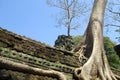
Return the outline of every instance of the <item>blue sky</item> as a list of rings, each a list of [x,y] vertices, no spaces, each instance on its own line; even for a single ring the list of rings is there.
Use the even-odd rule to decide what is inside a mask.
[[[54,45],[54,41],[57,39],[58,35],[62,34],[66,34],[66,28],[62,27],[57,28],[55,27],[56,23],[54,18],[51,15],[57,14],[59,12],[58,9],[49,7],[46,3],[46,0],[0,0],[0,27],[1,27],[8,30],[21,35],[31,38],[38,41],[43,42],[47,44],[52,46]],[[85,15],[88,16],[88,18],[86,19],[82,19],[84,20],[80,22],[85,25],[83,25],[77,30],[72,31],[71,34],[72,35],[82,35],[85,30],[85,29],[87,25],[88,20],[89,20],[89,15]],[[115,36],[107,34],[105,35],[109,35],[112,40],[115,41]]]

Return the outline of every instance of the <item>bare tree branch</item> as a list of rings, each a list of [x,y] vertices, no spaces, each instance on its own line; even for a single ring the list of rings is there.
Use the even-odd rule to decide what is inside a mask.
[[[108,15],[109,17],[116,21],[120,22],[119,18],[114,16]]]
[[[109,12],[120,15],[120,12],[115,12],[108,8],[106,8]]]
[[[76,23],[72,22],[76,19],[78,18],[76,17],[80,17],[80,15],[87,12],[89,10],[85,10],[87,9],[87,7],[84,2],[84,5],[83,3],[79,3],[78,0],[47,0],[48,4],[49,6],[49,3],[52,7],[56,7],[62,9],[61,13],[63,14],[60,14],[59,19],[57,21],[58,25],[67,27],[67,35],[70,36],[71,29],[74,29],[72,25],[75,25],[76,24],[77,27],[78,25]]]
[[[120,27],[120,25],[110,24],[106,24],[108,25],[104,25],[108,27],[109,26],[111,26]]]
[[[120,27],[120,25],[111,24],[107,24],[104,26],[108,26],[106,27],[111,26]]]

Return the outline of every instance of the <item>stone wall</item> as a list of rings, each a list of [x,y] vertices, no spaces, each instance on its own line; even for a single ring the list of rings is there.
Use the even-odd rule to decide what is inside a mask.
[[[39,42],[25,37],[26,36],[21,36],[11,32],[4,29],[0,28],[0,56],[10,60],[16,62],[23,64],[26,64],[30,66],[35,67],[42,69],[48,70],[50,69],[58,71],[63,73],[67,76],[69,80],[73,80],[72,76],[73,72],[76,67],[79,67],[80,64],[78,60],[78,57],[74,55],[75,54],[70,52],[57,49],[54,48],[44,44],[44,43]],[[13,71],[12,73],[14,73]]]
[[[31,74],[23,73],[15,71],[7,70],[4,69],[0,70],[0,80],[58,80],[55,78],[44,76],[40,76]]]

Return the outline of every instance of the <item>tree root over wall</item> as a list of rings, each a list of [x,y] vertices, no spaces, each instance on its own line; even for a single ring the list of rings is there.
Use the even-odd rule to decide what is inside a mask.
[[[78,79],[79,80],[119,80],[120,78],[119,76],[116,76],[115,73],[114,75],[110,69],[107,59],[106,54],[105,56],[105,51],[103,50],[103,46],[102,46],[100,41],[98,40],[100,40],[100,36],[101,36],[99,31],[101,30],[99,26],[100,26],[98,22],[94,21],[92,27],[94,27],[93,32],[94,30],[93,34],[93,38],[94,40],[93,45],[93,49],[91,55],[89,59],[83,66],[84,67],[78,68],[75,70],[75,74]]]
[[[10,70],[17,71],[25,73],[28,73],[36,75],[45,76],[56,78],[59,80],[67,80],[64,74],[61,73],[56,71],[50,70],[44,70],[37,68],[31,67],[27,65],[14,62],[4,59],[6,58],[0,57],[0,68],[6,69]]]
[[[88,59],[88,61],[82,66],[84,67],[76,68],[75,71],[75,76],[76,80],[120,80],[120,77],[116,75],[112,72],[108,63],[108,61],[104,50],[103,39],[103,28],[104,16],[105,8],[107,0],[94,0],[94,4],[92,12],[88,26],[88,27],[83,38],[83,42],[79,45],[81,46],[86,45],[86,49],[85,47],[84,50],[80,50],[81,48],[77,51],[77,55],[79,53],[79,56],[83,55],[87,57]],[[79,52],[80,51],[81,51],[83,52]]]

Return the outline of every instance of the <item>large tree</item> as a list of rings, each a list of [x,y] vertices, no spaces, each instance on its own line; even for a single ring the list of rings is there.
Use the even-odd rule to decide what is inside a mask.
[[[80,3],[79,4],[79,0],[47,0],[48,5],[52,6],[53,7],[59,8],[60,10],[61,11],[59,16],[57,20],[58,26],[62,26],[67,27],[67,36],[70,37],[70,35],[71,29],[75,29],[79,27],[80,26],[79,21],[77,21],[81,14],[86,13],[84,12],[88,11],[87,7],[84,2]]]
[[[79,55],[80,59],[80,62],[84,57],[88,58],[88,61],[80,68],[76,68],[75,71],[75,77],[79,80],[119,80],[120,78],[120,77],[113,74],[109,66],[104,49],[103,40],[103,30],[104,14],[106,3],[108,1],[104,0],[94,0],[94,4],[93,8],[89,22],[88,26],[85,32],[82,43],[80,44],[78,48],[75,49]],[[0,57],[0,68],[4,68],[14,70],[35,74],[40,75],[45,75],[55,77],[61,80],[66,80],[65,75],[61,73],[56,71],[49,71],[43,70],[36,68],[31,67],[23,64],[22,66],[21,64],[12,62]]]
[[[107,0],[94,0],[94,4],[93,8],[89,22],[88,26],[85,32],[82,43],[80,44],[78,48],[75,49],[76,53],[79,54],[79,58],[81,62],[83,58],[88,59],[86,63],[81,67],[80,68],[76,68],[75,73],[76,78],[78,78],[78,80],[117,80],[118,76],[116,79],[116,77],[112,72],[108,63],[108,61],[105,53],[103,41],[103,30],[104,18],[104,14]]]

